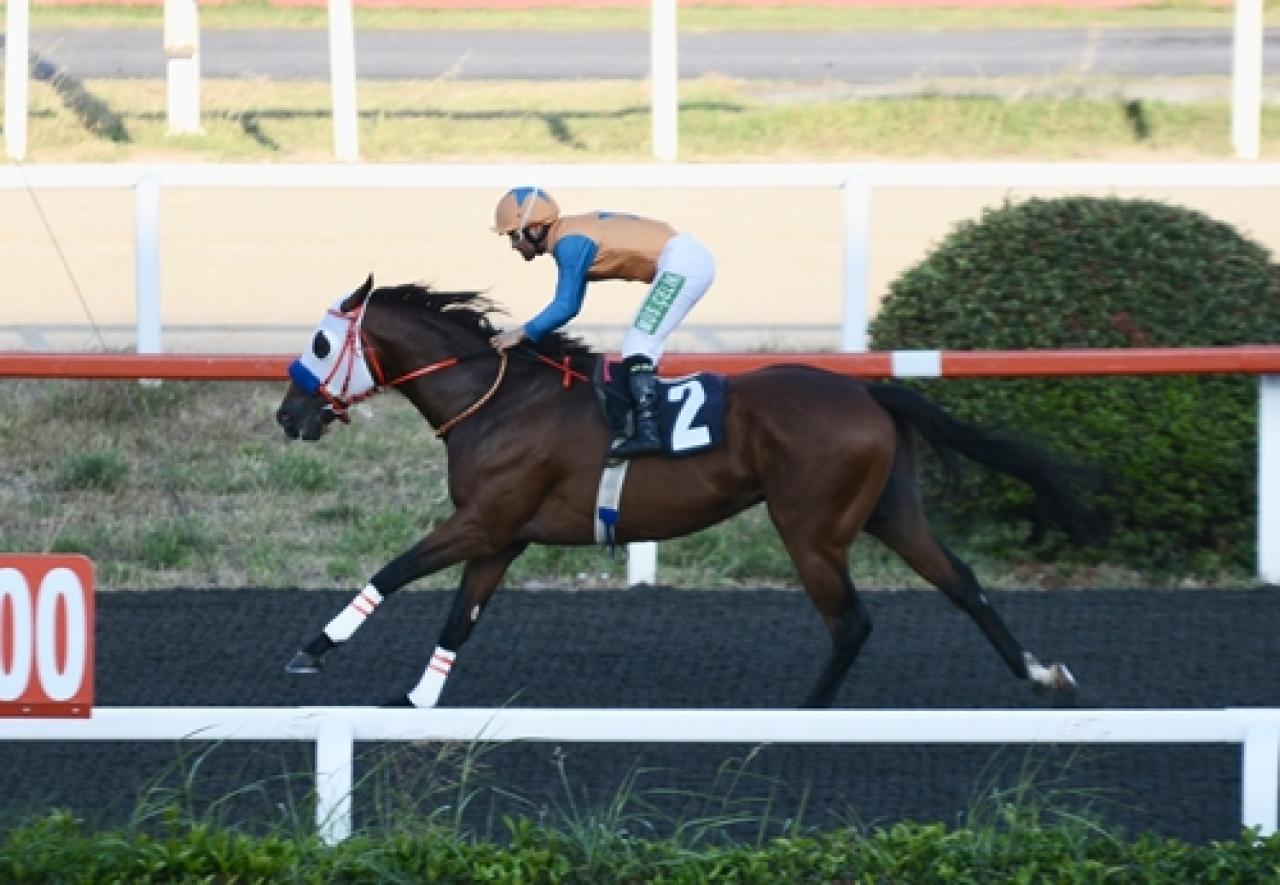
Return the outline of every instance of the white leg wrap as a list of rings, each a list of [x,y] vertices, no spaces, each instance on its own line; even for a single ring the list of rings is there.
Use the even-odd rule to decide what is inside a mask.
[[[434,707],[438,701],[455,659],[456,653],[437,647],[417,686],[407,695],[414,707],[421,708]]]
[[[1050,668],[1043,666],[1033,655],[1024,652],[1024,661],[1027,667],[1028,673],[1028,679],[1034,683],[1045,686],[1054,686],[1054,681],[1053,674]]]
[[[346,642],[383,600],[383,596],[370,584],[355,596],[345,609],[336,616],[324,629],[325,634],[335,643]]]

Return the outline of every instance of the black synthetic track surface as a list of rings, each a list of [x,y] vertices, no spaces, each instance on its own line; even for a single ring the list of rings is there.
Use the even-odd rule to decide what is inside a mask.
[[[805,746],[524,744],[490,748],[477,757],[465,822],[501,837],[500,814],[514,811],[558,822],[629,795],[627,829],[664,834],[677,822],[740,813],[749,821],[734,831],[747,838],[780,832],[790,820],[817,827],[911,819],[959,824],[981,795],[1022,782],[1031,770],[1053,807],[1093,810],[1109,826],[1133,833],[1147,830],[1195,841],[1239,835],[1241,753],[1236,746],[1120,745],[1050,748],[959,746]],[[827,635],[805,595],[799,590],[684,591],[658,588],[621,591],[501,591],[461,653],[441,702],[445,706],[760,708],[795,706],[803,699],[826,655]],[[171,591],[98,594],[96,699],[99,706],[217,706],[374,705],[413,686],[430,655],[453,593],[405,592],[390,598],[350,643],[332,652],[326,672],[309,678],[286,675],[282,665],[352,598],[351,591]],[[1066,660],[1081,684],[1080,706],[1103,708],[1280,706],[1280,594],[1262,591],[1064,591],[990,594],[1016,636],[1044,661]],[[0,812],[10,815],[58,804],[97,824],[117,825],[165,796],[180,797],[201,814],[253,825],[308,819],[305,804],[313,752],[309,744],[0,743]],[[845,708],[1034,708],[1045,704],[1008,672],[974,625],[936,593],[921,591],[862,593],[877,626],[836,702]],[[457,749],[359,745],[357,827],[388,821],[397,802],[417,803],[418,814],[457,806],[458,792],[447,787],[462,755]]]

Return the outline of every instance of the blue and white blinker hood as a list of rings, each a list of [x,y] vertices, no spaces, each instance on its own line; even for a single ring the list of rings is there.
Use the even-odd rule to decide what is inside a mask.
[[[378,387],[365,359],[361,331],[366,301],[350,311],[342,311],[345,296],[332,305],[314,333],[310,348],[289,366],[289,377],[300,389],[309,394],[318,393],[325,397],[341,418],[347,406],[374,393]]]

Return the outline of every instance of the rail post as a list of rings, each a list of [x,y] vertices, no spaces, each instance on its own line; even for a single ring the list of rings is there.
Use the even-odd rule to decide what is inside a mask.
[[[162,352],[161,327],[159,249],[159,210],[160,176],[155,173],[145,173],[138,178],[135,185],[135,260],[137,309],[136,326],[136,346],[138,354],[157,354]]]
[[[325,717],[319,724],[316,734],[316,822],[319,833],[326,844],[334,845],[343,841],[350,836],[352,829],[352,801],[354,754],[354,728],[349,718]]]
[[[1278,814],[1277,790],[1280,785],[1280,723],[1270,722],[1249,724],[1243,740],[1242,767],[1241,818],[1243,827],[1257,827],[1261,836],[1269,836],[1277,832]]]
[[[1280,375],[1261,375],[1259,379],[1259,410],[1257,446],[1258,460],[1257,568],[1259,580],[1265,584],[1280,585]]]
[[[9,0],[6,4],[5,62],[4,67],[5,91],[5,104],[3,118],[6,154],[11,160],[22,161],[26,158],[29,108],[29,0]]]
[[[358,112],[356,94],[355,43],[352,4],[351,0],[328,0],[328,21],[334,150],[335,159],[345,162],[359,161]]]
[[[868,313],[869,287],[868,283],[871,189],[871,181],[863,174],[850,174],[841,184],[843,211],[843,303],[840,350],[847,352],[865,352],[868,348]]]
[[[657,543],[650,542],[634,542],[627,545],[627,580],[628,586],[632,587],[644,584],[656,585],[657,549]]]

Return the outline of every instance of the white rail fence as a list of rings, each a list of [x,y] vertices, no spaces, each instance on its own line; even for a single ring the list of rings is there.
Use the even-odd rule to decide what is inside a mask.
[[[1234,0],[1230,136],[1238,159],[1257,160],[1260,151],[1264,26],[1264,0]],[[656,161],[675,161],[678,155],[679,69],[677,0],[650,0],[650,72],[651,150]],[[193,0],[165,0],[164,39],[163,50],[167,59],[169,131],[190,133],[200,130],[200,47],[197,5]],[[352,0],[328,0],[328,23],[334,155],[339,161],[357,161],[359,157],[355,48]],[[6,35],[4,131],[8,157],[23,160],[27,151],[29,0],[9,0],[6,6]]]
[[[1241,746],[1241,824],[1266,836],[1276,832],[1280,791],[1280,708],[1069,710],[667,710],[461,709],[398,710],[347,708],[97,708],[90,719],[9,719],[0,724],[0,740],[115,741],[160,740],[240,741],[311,741],[315,743],[316,825],[330,845],[346,839],[353,831],[354,746],[357,741],[535,741],[576,742],[887,744],[1237,744]],[[850,766],[850,779],[858,777],[856,766]]]

